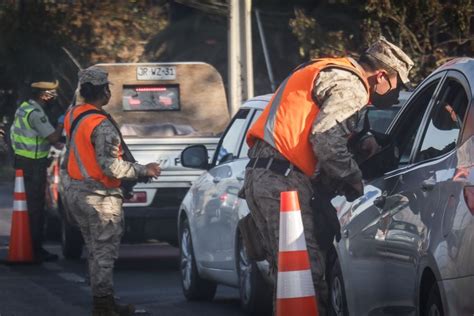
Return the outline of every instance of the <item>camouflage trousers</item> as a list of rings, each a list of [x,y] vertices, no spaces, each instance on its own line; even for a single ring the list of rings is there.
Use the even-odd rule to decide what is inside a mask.
[[[328,308],[328,286],[325,277],[325,253],[321,250],[316,242],[314,235],[314,228],[313,215],[310,202],[313,193],[309,178],[300,173],[292,172],[286,177],[265,169],[247,169],[245,177],[244,190],[245,197],[251,213],[261,234],[267,256],[273,275],[275,277],[278,267],[278,261],[280,206],[280,192],[286,191],[297,190],[298,194],[306,243],[309,255],[313,282],[318,302],[319,315],[326,315]],[[274,296],[276,299],[276,281],[274,284]]]
[[[99,195],[86,190],[71,186],[65,189],[65,195],[66,209],[70,217],[79,227],[88,251],[88,266],[92,291],[93,296],[101,297],[113,294],[113,270],[115,261],[118,257],[120,242],[124,229],[124,220],[122,206],[122,197],[114,195]]]

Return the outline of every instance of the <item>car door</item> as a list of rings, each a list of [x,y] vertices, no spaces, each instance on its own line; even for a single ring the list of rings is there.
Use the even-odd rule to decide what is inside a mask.
[[[239,207],[242,200],[238,198],[238,193],[243,184],[245,168],[249,160],[247,153],[249,148],[245,140],[247,132],[250,127],[262,112],[261,110],[253,110],[251,114],[251,119],[243,132],[243,136],[240,140],[240,148],[237,156],[233,160],[226,163],[232,169],[232,175],[220,182],[217,186],[222,197],[220,208],[220,222],[219,227],[220,233],[218,236],[222,243],[222,247],[219,251],[219,257],[221,260],[219,264],[220,268],[228,270],[234,270],[236,266],[235,260],[236,248],[235,250],[236,240],[235,242],[238,221],[240,220]],[[252,101],[255,102],[267,103],[263,101]]]
[[[196,189],[193,213],[194,236],[193,241],[196,248],[196,256],[199,262],[204,266],[212,268],[216,268],[222,260],[219,252],[222,247],[222,239],[218,238],[222,231],[220,226],[222,221],[221,212],[221,204],[225,198],[225,192],[219,184],[234,175],[232,167],[229,163],[237,157],[240,147],[240,141],[250,118],[250,109],[240,109],[236,114],[221,138],[217,147],[213,160],[211,169],[197,181],[200,181],[195,184]]]
[[[344,202],[339,215],[341,224],[343,239],[339,244],[340,260],[346,289],[348,308],[356,315],[373,315],[383,314],[390,310],[392,304],[388,299],[387,292],[393,287],[386,285],[398,280],[387,280],[391,277],[387,267],[387,249],[385,240],[388,229],[392,228],[392,236],[397,236],[396,229],[414,229],[411,224],[391,223],[391,213],[400,211],[409,206],[407,199],[393,191],[399,185],[400,177],[410,166],[411,155],[425,115],[425,111],[432,103],[445,73],[440,73],[423,82],[398,115],[392,127],[391,137],[395,147],[389,147],[391,159],[395,159],[395,170],[379,170],[380,177],[368,181],[364,189],[364,195],[351,203]],[[371,159],[386,159],[384,148],[378,155]],[[393,163],[387,164],[374,163],[375,166],[393,165]]]
[[[458,72],[449,71],[444,79],[434,101],[427,108],[406,168],[396,172],[391,176],[396,180],[391,192],[388,192],[385,205],[380,206],[381,211],[386,215],[386,225],[384,229],[383,248],[386,265],[388,282],[391,286],[387,290],[388,305],[395,311],[402,310],[412,313],[416,313],[419,273],[418,267],[423,264],[423,260],[430,260],[429,255],[430,249],[443,240],[441,224],[444,211],[449,200],[449,189],[448,180],[453,177],[456,160],[455,148],[460,136],[468,100],[466,89],[467,80]]]

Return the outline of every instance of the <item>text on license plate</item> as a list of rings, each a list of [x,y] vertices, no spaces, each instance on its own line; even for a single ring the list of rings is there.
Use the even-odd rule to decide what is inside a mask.
[[[176,66],[137,66],[137,80],[176,80]]]

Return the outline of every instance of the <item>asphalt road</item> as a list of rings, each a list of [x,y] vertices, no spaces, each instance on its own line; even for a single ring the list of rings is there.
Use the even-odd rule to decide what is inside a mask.
[[[239,306],[238,290],[220,285],[215,299],[211,302],[187,302],[182,294],[178,266],[178,250],[166,244],[153,243],[151,244],[130,244],[121,246],[120,255],[115,271],[115,295],[123,302],[135,304],[138,310],[137,315],[207,315],[244,315]],[[91,305],[90,287],[85,283],[85,260],[71,261],[61,259],[57,262],[38,265],[13,266],[0,263],[0,316],[47,315],[66,315],[71,316],[90,315]],[[13,201],[12,200],[13,184],[0,184],[0,261],[4,260],[8,252],[8,242]],[[60,255],[59,244],[49,243],[45,248]]]

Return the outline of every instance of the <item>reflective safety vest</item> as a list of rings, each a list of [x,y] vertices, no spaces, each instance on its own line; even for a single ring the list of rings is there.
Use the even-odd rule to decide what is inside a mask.
[[[369,92],[369,85],[361,70],[351,63],[349,58],[326,58],[324,59],[317,59],[308,64],[296,70],[281,84],[261,115],[250,128],[247,134],[246,140],[250,148],[255,144],[256,139],[261,139],[277,150],[289,161],[310,177],[314,174],[317,163],[317,158],[313,151],[309,138],[313,123],[319,112],[319,106],[313,98],[313,89],[314,83],[321,70],[332,67],[344,69],[350,71],[359,77]]]
[[[77,180],[82,180],[88,178],[93,179],[101,183],[107,188],[118,188],[122,184],[120,180],[105,175],[96,159],[96,152],[91,140],[92,134],[95,128],[107,118],[104,114],[92,113],[82,117],[76,124],[71,136],[71,125],[80,114],[89,110],[99,110],[95,106],[88,104],[84,104],[72,108],[65,116],[64,126],[69,145],[67,161],[67,171],[70,177]],[[122,159],[120,154],[118,159]]]
[[[14,122],[11,128],[11,143],[15,154],[21,156],[32,159],[38,159],[45,158],[48,156],[51,146],[47,138],[40,136],[36,130],[32,128],[29,122],[29,115],[34,111],[43,111],[28,102],[23,102],[17,110],[15,116]]]

